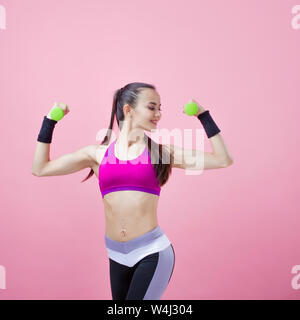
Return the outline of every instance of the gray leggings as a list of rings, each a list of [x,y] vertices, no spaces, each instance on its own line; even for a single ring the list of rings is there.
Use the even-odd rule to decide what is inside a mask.
[[[112,297],[113,300],[159,300],[166,289],[173,272],[175,264],[175,254],[174,249],[170,241],[158,225],[156,228],[136,238],[125,242],[121,242],[110,239],[105,235],[106,248],[108,253],[110,266],[110,277]]]

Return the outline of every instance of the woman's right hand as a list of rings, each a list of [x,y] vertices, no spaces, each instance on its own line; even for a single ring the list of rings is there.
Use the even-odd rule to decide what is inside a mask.
[[[64,103],[59,103],[55,102],[53,107],[52,108],[49,112],[47,116],[47,118],[52,119],[50,115],[51,111],[54,107],[60,107],[64,112],[64,116],[70,112],[69,107]]]

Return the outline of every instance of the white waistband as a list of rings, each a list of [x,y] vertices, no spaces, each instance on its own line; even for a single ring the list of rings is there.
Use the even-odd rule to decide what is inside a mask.
[[[119,263],[127,266],[130,267],[134,266],[135,264],[143,258],[148,255],[156,252],[161,251],[168,247],[171,243],[167,236],[164,233],[163,235],[155,239],[149,244],[145,246],[136,249],[126,254],[107,248],[106,247],[109,258]]]

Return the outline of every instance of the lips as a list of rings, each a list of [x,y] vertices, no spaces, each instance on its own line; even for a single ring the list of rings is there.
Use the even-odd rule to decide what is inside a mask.
[[[156,125],[157,125],[157,121],[158,123],[157,119],[156,121],[152,120],[149,122],[151,122]]]

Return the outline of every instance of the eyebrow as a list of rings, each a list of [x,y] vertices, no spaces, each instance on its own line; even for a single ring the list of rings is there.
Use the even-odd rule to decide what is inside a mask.
[[[157,105],[157,103],[153,102],[148,102],[151,104]],[[161,106],[161,105],[162,104],[158,105]]]

